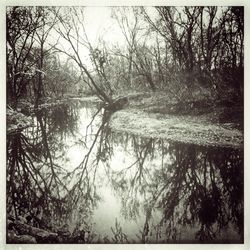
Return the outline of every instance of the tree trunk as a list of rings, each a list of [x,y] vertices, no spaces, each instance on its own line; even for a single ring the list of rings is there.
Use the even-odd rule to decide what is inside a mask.
[[[37,94],[35,102],[35,108],[38,108],[38,106],[41,96],[43,85],[42,73],[43,65],[43,42],[41,42],[40,53],[40,57],[39,68],[38,83]]]

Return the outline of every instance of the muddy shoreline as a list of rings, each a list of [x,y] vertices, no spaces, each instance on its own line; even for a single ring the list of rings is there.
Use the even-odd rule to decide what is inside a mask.
[[[190,117],[170,115],[149,114],[140,110],[132,109],[124,109],[113,114],[110,122],[110,126],[113,130],[136,134],[144,137],[159,138],[186,143],[188,143],[206,146],[214,146],[238,148],[243,148],[243,132],[235,128],[226,128],[221,125],[213,124],[212,123],[198,122],[196,117]]]
[[[206,146],[215,146],[237,148],[243,148],[244,140],[243,130],[242,126],[239,126],[239,121],[243,123],[243,119],[236,121],[231,120],[230,116],[224,121],[220,122],[219,117],[225,115],[228,110],[232,110],[232,107],[214,107],[211,113],[211,107],[201,107],[197,109],[197,107],[185,107],[187,110],[187,114],[183,113],[183,105],[177,108],[180,110],[175,110],[177,106],[169,101],[166,96],[156,98],[146,94],[138,94],[134,95],[128,95],[129,103],[121,110],[114,112],[111,116],[109,125],[113,131],[124,132],[138,135],[150,138],[158,138],[185,143],[189,143]],[[86,97],[78,97],[61,100],[61,102],[68,101],[80,101],[99,106],[102,105],[99,99],[94,96],[90,96]],[[11,112],[10,114],[12,118],[18,115],[13,116]],[[12,128],[16,129],[18,126],[16,125]],[[46,106],[51,106],[48,104],[43,104]],[[11,125],[9,130],[11,130]]]

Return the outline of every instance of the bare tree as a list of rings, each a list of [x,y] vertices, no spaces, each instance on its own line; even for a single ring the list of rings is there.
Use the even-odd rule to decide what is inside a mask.
[[[139,26],[138,17],[136,14],[131,17],[131,20],[133,17],[133,22],[129,22],[128,14],[132,14],[130,11],[131,9],[127,7],[114,7],[112,10],[112,16],[117,22],[124,37],[127,44],[128,57],[128,77],[129,85],[132,86],[133,84],[133,60],[135,52],[135,46],[136,40],[138,36],[138,32],[140,28]],[[133,8],[133,12],[137,11],[135,10],[137,9]]]
[[[38,44],[38,60],[37,64],[38,68],[37,67],[38,75],[37,86],[35,91],[36,96],[35,101],[35,108],[37,108],[41,97],[42,97],[42,93],[44,92],[43,79],[45,74],[44,69],[44,61],[46,56],[52,53],[53,48],[54,48],[57,43],[56,41],[55,44],[51,45],[48,44],[48,39],[51,32],[51,31],[56,23],[56,17],[50,15],[51,13],[49,8],[39,7],[37,7],[37,11],[41,17],[40,24],[40,28],[36,29],[35,36],[36,41]]]
[[[56,14],[59,21],[59,25],[57,25],[56,30],[61,37],[67,42],[72,52],[71,54],[67,49],[57,47],[58,51],[63,53],[70,57],[74,61],[75,61],[82,73],[86,75],[91,82],[86,82],[90,88],[95,90],[98,97],[102,100],[108,103],[112,103],[112,99],[106,94],[102,87],[103,86],[98,85],[90,71],[87,66],[84,62],[85,60],[82,55],[84,48],[91,55],[95,66],[98,67],[97,62],[98,57],[93,54],[94,52],[93,46],[91,44],[87,35],[84,22],[84,10],[82,7],[80,8],[73,7],[68,9],[62,8]],[[100,69],[97,67],[97,71]]]
[[[35,35],[36,31],[40,24],[40,21],[42,17],[41,14],[31,7],[9,7],[7,10],[7,22],[6,20],[7,25],[6,29],[7,33],[6,35],[7,39],[7,95],[9,100],[15,102],[14,106],[16,105],[18,100],[21,96],[25,94],[27,85],[29,81],[34,75],[33,69],[35,64],[29,61],[29,56],[34,45],[35,41]]]

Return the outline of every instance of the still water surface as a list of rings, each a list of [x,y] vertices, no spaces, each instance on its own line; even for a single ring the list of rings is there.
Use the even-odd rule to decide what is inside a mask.
[[[207,147],[171,142],[156,138],[145,138],[131,134],[115,132],[110,129],[108,125],[109,115],[97,106],[78,101],[72,102],[54,107],[49,110],[42,110],[33,117],[33,126],[20,133],[8,135],[7,205],[9,209],[8,214],[25,212],[32,210],[42,215],[48,226],[55,227],[66,226],[72,233],[76,228],[84,229],[89,234],[86,241],[92,243],[136,243],[239,242],[243,242],[243,151],[238,149]]]

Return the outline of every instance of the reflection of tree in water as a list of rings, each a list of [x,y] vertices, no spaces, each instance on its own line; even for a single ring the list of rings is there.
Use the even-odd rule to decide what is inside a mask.
[[[7,214],[15,218],[22,216],[33,225],[41,228],[50,229],[58,228],[67,222],[74,224],[74,231],[85,230],[91,230],[91,216],[100,199],[97,193],[97,182],[96,175],[100,161],[104,163],[106,172],[115,191],[122,202],[122,215],[129,220],[135,220],[141,216],[144,220],[139,237],[141,242],[160,242],[181,241],[183,231],[194,231],[195,238],[205,242],[216,239],[224,229],[231,227],[237,228],[239,235],[243,238],[243,156],[241,150],[209,148],[168,142],[161,140],[142,138],[123,134],[111,133],[108,123],[111,112],[100,109],[92,113],[92,119],[81,141],[85,147],[80,164],[72,170],[67,170],[62,159],[68,149],[63,140],[68,134],[75,135],[81,104],[55,106],[49,110],[42,110],[36,113],[34,120],[35,126],[18,133],[8,135],[7,140],[8,167],[7,172]],[[133,155],[134,162],[119,171],[113,171],[109,165],[117,145],[122,145],[123,150]],[[123,233],[121,225],[116,221],[113,227],[113,238],[107,238],[105,242],[127,242],[127,236]],[[183,236],[183,240],[190,239],[190,236]],[[92,241],[91,235],[85,242]]]
[[[140,238],[142,242],[161,242],[178,241],[182,240],[183,227],[187,230],[195,228],[195,238],[203,242],[207,242],[210,240],[215,240],[220,237],[220,233],[231,225],[236,228],[240,236],[243,237],[243,182],[242,153],[240,150],[226,149],[211,149],[204,147],[174,143],[169,144],[161,140],[145,139],[132,137],[134,151],[137,160],[131,165],[118,172],[114,172],[112,181],[114,189],[118,192],[121,197],[123,206],[122,211],[123,215],[128,218],[136,219],[142,210],[145,219]],[[156,222],[154,218],[156,213],[162,213],[160,221]],[[191,236],[185,236],[184,240],[189,240]],[[162,159],[157,161],[154,158]]]
[[[77,114],[65,105],[60,105],[51,110],[41,110],[36,113],[34,117],[34,126],[24,131],[8,135],[7,140],[7,155],[8,159],[7,178],[7,204],[8,214],[12,214],[16,217],[24,215],[34,218],[34,224],[39,223],[38,227],[46,227],[45,218],[50,218],[57,215],[59,219],[64,210],[63,202],[61,199],[61,193],[67,189],[60,176],[61,174],[65,174],[66,170],[61,166],[57,164],[55,159],[61,157],[64,152],[58,153],[64,148],[60,138],[67,129],[73,131],[77,120]],[[42,223],[45,225],[40,225]]]
[[[83,217],[90,213],[98,199],[95,191],[93,185],[92,175],[89,173],[94,164],[88,165],[89,156],[94,145],[103,127],[98,130],[96,136],[88,152],[85,156],[83,161],[73,172],[69,172],[66,167],[62,163],[62,159],[67,149],[63,139],[69,132],[73,136],[77,127],[78,111],[71,105],[58,105],[53,108],[37,111],[34,117],[34,126],[29,128],[22,132],[15,133],[8,135],[7,142],[7,155],[8,159],[7,170],[7,214],[14,219],[22,220],[36,227],[47,229],[54,229],[61,226],[71,219],[73,210],[77,202],[78,211]],[[80,227],[80,217],[76,227]],[[80,204],[80,199],[85,204]]]
[[[243,200],[241,195],[243,191],[241,182],[243,181],[242,164],[240,157],[240,152],[227,149],[222,150],[202,148],[195,146],[175,145],[172,149],[176,157],[176,161],[172,165],[169,190],[166,189],[162,191],[161,199],[159,200],[160,206],[164,207],[164,224],[165,222],[169,233],[168,237],[171,237],[175,239],[177,230],[174,228],[175,224],[198,226],[200,227],[196,234],[196,238],[205,241],[216,238],[216,235],[224,228],[230,225],[230,223],[235,223],[241,231],[243,226],[237,223],[239,217],[235,213],[235,207],[231,205],[230,200],[234,194],[231,191],[236,188],[239,192],[238,195],[240,198],[237,205],[239,211],[243,212],[242,205]],[[227,183],[235,178],[230,166],[237,170],[240,182],[236,183],[228,189]],[[231,173],[226,178],[223,178],[223,171]],[[178,210],[179,204],[182,204],[182,210]],[[222,165],[219,159],[223,159],[224,163]],[[237,161],[232,160],[236,157]]]
[[[83,159],[79,165],[69,174],[70,178],[76,180],[73,186],[68,194],[70,204],[72,208],[75,212],[76,220],[80,221],[79,218],[87,208],[87,216],[90,216],[92,213],[93,207],[95,207],[97,203],[100,199],[98,195],[97,196],[95,181],[98,164],[99,157],[92,158],[95,151],[95,145],[99,143],[101,139],[102,141],[104,130],[105,132],[106,121],[103,121],[97,130],[95,134],[91,133],[90,136],[86,133],[86,138],[91,137],[89,147],[86,143],[87,151],[88,152],[84,155]],[[92,123],[97,115],[101,112],[101,108],[94,114],[93,118],[87,128],[92,125]]]
[[[49,127],[52,127],[54,131],[61,135],[65,135],[69,133],[74,134],[74,130],[75,132],[77,128],[76,129],[77,124],[76,121],[77,121],[79,117],[78,110],[72,105],[74,104],[69,105],[63,104],[64,105],[59,105],[52,109],[50,117],[53,117],[53,119],[51,119],[51,123],[53,124],[49,124]]]

